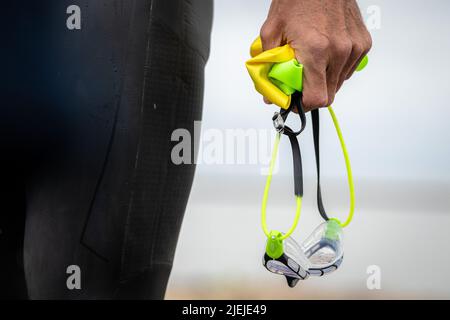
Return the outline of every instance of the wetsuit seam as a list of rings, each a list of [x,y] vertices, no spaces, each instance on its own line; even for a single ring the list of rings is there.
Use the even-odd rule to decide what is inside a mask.
[[[130,46],[129,46],[131,27],[133,21],[135,9],[135,2],[133,2],[133,7],[131,16],[129,20],[125,50],[124,62],[123,66],[120,86],[120,90],[116,98],[116,107],[111,135],[109,140],[105,157],[101,168],[101,172],[95,187],[94,194],[90,202],[88,214],[85,220],[80,240],[80,244],[92,253],[105,262],[109,262],[109,259],[105,257],[99,253],[93,248],[87,244],[84,240],[85,235],[90,218],[91,218],[93,209],[99,190],[104,178],[107,165],[108,164],[116,131],[119,113],[121,106],[122,95],[125,82],[125,77],[127,65],[128,65],[129,51]]]
[[[171,157],[169,157],[169,160],[164,163],[162,182],[162,186],[159,193],[157,202],[159,205],[156,212],[158,213],[155,218],[152,230],[152,234],[153,240],[151,244],[150,259],[150,265],[154,264],[153,263],[155,247],[157,244],[155,240],[155,237],[160,229],[161,217],[164,213],[164,202],[160,200],[165,196],[163,195],[169,194],[166,189],[167,187],[167,182],[168,168],[171,162]],[[175,100],[174,107],[170,115],[170,128],[174,128],[174,119],[177,113],[176,107],[178,104],[178,100]],[[176,97],[180,97],[180,91],[182,90],[182,86],[178,80]],[[179,57],[181,52],[181,48],[180,41],[177,41],[177,57]],[[177,70],[180,68],[179,62],[176,66]],[[170,149],[170,144],[167,149],[168,153]],[[181,61],[181,59],[177,59],[177,61]]]
[[[145,97],[146,78],[150,69],[148,64],[150,63],[150,42],[151,38],[150,33],[153,19],[152,15],[153,11],[153,0],[150,4],[150,9],[147,28],[146,29],[147,35],[147,39],[146,54],[144,64],[146,67],[144,68],[143,77],[141,97],[141,101],[138,134],[137,148],[136,153],[135,162],[133,166],[132,176],[133,176],[131,183],[132,185],[136,180],[140,153],[141,151],[143,125],[143,121],[142,116],[144,107]],[[127,253],[127,241],[129,236],[130,228],[130,218],[133,207],[134,200],[135,194],[135,189],[133,186],[130,191],[128,206],[125,224],[125,230],[122,245],[121,255],[120,270],[119,281],[123,276],[123,270],[125,263],[125,257]],[[133,16],[135,13],[133,9]]]

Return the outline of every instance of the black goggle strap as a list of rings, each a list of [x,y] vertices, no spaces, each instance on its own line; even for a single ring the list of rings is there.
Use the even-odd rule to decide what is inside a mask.
[[[317,172],[317,199],[318,209],[320,214],[325,221],[328,221],[329,219],[325,210],[322,197],[320,179],[320,147],[319,140],[320,132],[319,109],[314,109],[316,110],[311,111],[313,130],[313,138],[314,142],[315,156]]]
[[[286,121],[287,117],[294,107],[296,107],[300,118],[301,126],[299,130],[297,131],[292,130],[289,126],[284,125],[283,134],[287,136],[290,140],[293,158],[294,185],[294,191],[296,196],[303,197],[303,179],[302,164],[301,153],[299,143],[297,137],[299,135],[303,132],[306,126],[306,118],[303,107],[302,102],[302,97],[301,93],[296,93],[291,96],[292,101],[290,106],[287,110],[281,109],[280,114],[284,121]]]

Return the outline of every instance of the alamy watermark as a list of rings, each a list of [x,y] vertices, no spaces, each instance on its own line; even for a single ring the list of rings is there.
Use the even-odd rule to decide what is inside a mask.
[[[368,30],[377,30],[381,29],[381,24],[382,18],[381,11],[381,7],[377,5],[369,5],[365,11],[366,18],[365,20],[366,26]]]
[[[369,275],[366,281],[366,285],[369,290],[381,290],[381,269],[379,266],[375,265],[371,265],[367,267],[366,273]]]
[[[81,288],[81,270],[79,266],[77,265],[71,265],[67,267],[66,272],[69,276],[68,276],[66,281],[66,285],[69,290],[80,290]]]
[[[66,23],[66,27],[70,30],[80,30],[81,28],[81,10],[79,6],[75,5],[71,5],[67,7],[66,12],[69,16],[67,18]]]
[[[171,137],[171,141],[175,143],[171,151],[171,160],[175,165],[190,164],[223,165],[255,165],[262,166],[261,174],[266,175],[268,172],[268,167],[270,163],[272,148],[275,137],[274,130],[248,128],[250,129],[206,129],[201,132],[201,121],[195,121],[193,134],[187,129],[180,128],[173,131]],[[277,173],[278,169],[278,161],[276,161],[274,167],[273,173]]]

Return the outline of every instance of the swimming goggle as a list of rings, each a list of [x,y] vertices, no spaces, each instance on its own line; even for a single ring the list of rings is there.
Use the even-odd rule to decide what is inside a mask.
[[[306,119],[302,103],[302,87],[303,67],[295,58],[294,50],[288,45],[266,51],[262,50],[261,38],[258,38],[251,46],[251,59],[247,61],[246,65],[257,91],[281,108],[280,112],[275,113],[272,120],[277,132],[262,202],[261,217],[262,229],[267,237],[267,241],[262,264],[271,272],[285,276],[290,287],[294,287],[300,280],[304,280],[311,276],[322,276],[337,270],[343,261],[343,228],[347,226],[353,218],[355,203],[354,187],[350,161],[339,124],[331,105],[328,109],[333,121],[340,142],[346,165],[348,182],[350,193],[350,207],[348,216],[344,223],[335,218],[329,218],[323,205],[320,182],[319,125],[319,110],[311,111],[314,144],[317,173],[317,200],[319,212],[325,222],[318,226],[310,236],[300,245],[291,237],[297,226],[300,218],[303,194],[303,179],[301,153],[298,141],[298,137],[306,127]],[[286,234],[275,230],[269,231],[266,221],[266,208],[273,170],[278,153],[279,143],[282,135],[286,135],[290,141],[293,156],[294,188],[296,207],[294,222]],[[295,109],[297,111],[301,125],[299,130],[295,131],[286,125],[287,116]],[[368,57],[364,57],[356,71],[364,69],[368,62]]]

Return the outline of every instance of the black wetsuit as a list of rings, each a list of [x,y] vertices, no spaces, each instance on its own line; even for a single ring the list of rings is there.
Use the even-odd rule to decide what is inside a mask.
[[[204,67],[208,58],[212,15],[212,0],[57,0],[25,1],[15,0],[2,3],[0,131],[0,298],[62,299],[163,298],[171,269],[179,232],[188,198],[195,169],[193,165],[174,165],[171,160],[171,133],[179,127],[193,131],[195,120],[200,120],[202,111]],[[69,16],[66,11],[71,4],[81,8],[81,29],[69,30],[65,22]],[[72,265],[79,266],[81,273],[81,289],[69,289],[67,268]]]

